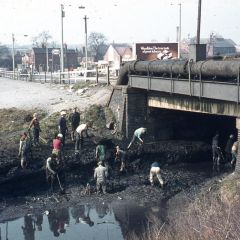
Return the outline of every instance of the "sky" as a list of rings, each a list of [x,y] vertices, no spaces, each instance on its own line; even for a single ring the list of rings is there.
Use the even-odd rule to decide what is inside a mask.
[[[100,32],[105,35],[109,43],[113,42],[117,43],[156,42],[176,42],[176,37],[177,33],[176,29],[179,24],[180,8],[179,2],[181,5],[181,33],[182,39],[196,36],[197,28],[197,22],[198,0],[0,0],[1,11],[0,20],[0,43],[5,44],[11,44],[11,40],[12,32],[15,36],[16,44],[31,44],[33,37],[46,30],[51,35],[53,40],[59,43],[61,42],[61,10],[60,5],[64,4],[65,16],[63,21],[64,35],[64,43],[69,44],[84,44],[85,39],[84,30],[84,22],[83,17],[87,15],[88,34],[91,32]],[[222,35],[225,38],[230,38],[238,44],[240,44],[240,36],[239,32],[240,14],[239,15],[240,4],[240,0],[202,0],[201,38],[208,38],[211,32]],[[79,9],[78,6],[84,6],[86,9]]]

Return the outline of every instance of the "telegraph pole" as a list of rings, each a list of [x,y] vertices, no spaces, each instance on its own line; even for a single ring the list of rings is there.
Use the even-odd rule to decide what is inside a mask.
[[[198,14],[197,29],[197,36],[196,43],[199,44],[200,44],[200,34],[201,20],[201,0],[199,0],[198,3]]]
[[[15,43],[15,38],[13,33],[12,35],[12,60],[13,74],[13,79],[15,79],[15,45],[14,47]]]
[[[178,32],[179,36],[178,37],[178,57],[180,60],[181,54],[181,46],[180,48],[181,42],[181,3],[179,3],[179,28]]]
[[[87,46],[88,42],[87,41],[87,19],[88,19],[86,15],[85,15],[84,19],[83,17],[85,24],[85,63],[86,67],[85,65],[86,71],[85,80],[87,78],[87,74],[88,64],[88,58],[87,60],[88,57],[87,51],[88,52],[87,48],[88,50]]]
[[[65,5],[61,4],[61,71],[63,74],[64,70],[64,53],[63,38],[63,18],[65,17],[64,6]]]

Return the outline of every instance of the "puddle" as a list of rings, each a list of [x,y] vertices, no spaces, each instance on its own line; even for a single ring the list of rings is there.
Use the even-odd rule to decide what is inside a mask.
[[[116,201],[110,204],[103,203],[98,205],[77,205],[70,208],[50,209],[41,214],[29,214],[17,219],[9,219],[0,223],[0,239],[16,240],[32,240],[53,239],[78,240],[106,240],[110,239],[119,240],[125,239],[133,233],[138,233],[139,235],[146,225],[150,217],[154,215],[159,218],[162,214],[159,207],[148,207],[137,205],[133,202]]]

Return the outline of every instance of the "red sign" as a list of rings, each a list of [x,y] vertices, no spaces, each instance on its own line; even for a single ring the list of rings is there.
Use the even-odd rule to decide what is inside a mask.
[[[172,59],[176,59],[178,56],[178,43],[136,43],[136,58],[139,60],[159,60]]]

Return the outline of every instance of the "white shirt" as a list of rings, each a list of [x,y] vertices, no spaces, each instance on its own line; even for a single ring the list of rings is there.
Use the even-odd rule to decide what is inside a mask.
[[[76,132],[80,134],[82,133],[82,132],[87,130],[88,128],[87,129],[87,124],[81,124],[77,127]]]

